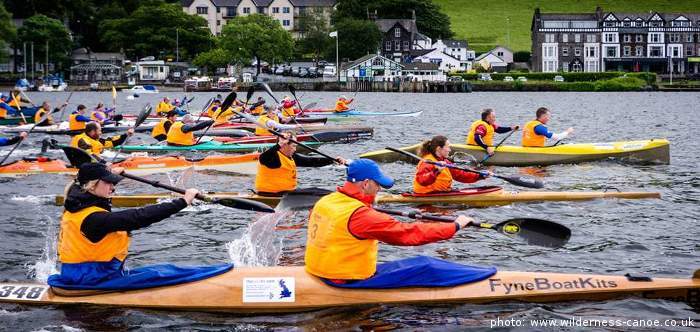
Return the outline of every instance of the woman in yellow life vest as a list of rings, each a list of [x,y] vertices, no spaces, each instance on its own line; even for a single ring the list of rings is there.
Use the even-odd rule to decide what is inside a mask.
[[[172,125],[176,120],[177,114],[174,110],[167,113],[165,117],[161,119],[159,123],[155,125],[152,131],[151,136],[155,139],[159,141],[163,141],[167,139],[167,135]]]
[[[287,117],[291,117],[296,115],[297,113],[294,106],[296,105],[296,101],[291,99],[289,96],[285,96],[282,100],[281,102],[282,112],[282,116]]]
[[[297,187],[297,167],[320,167],[332,164],[334,161],[321,157],[314,157],[296,153],[297,144],[288,140],[297,138],[291,133],[287,132],[282,134],[284,138],[278,138],[277,144],[267,150],[260,155],[258,162],[258,168],[255,181],[255,190],[259,195],[276,196],[280,196],[287,192],[294,191]],[[335,162],[342,164],[347,162],[340,157],[337,157]]]
[[[350,109],[348,105],[352,103],[354,99],[352,99],[348,100],[344,95],[337,99],[334,110],[334,112],[338,113],[346,111]]]
[[[522,146],[525,147],[544,147],[547,138],[559,141],[566,138],[574,131],[573,126],[560,133],[552,133],[546,126],[550,119],[550,111],[544,107],[540,107],[536,112],[536,119],[526,123],[523,129]]]
[[[278,116],[278,112],[274,108],[269,106],[265,106],[266,113],[257,118],[257,123],[260,124],[256,127],[255,134],[257,136],[272,136],[272,133],[267,129],[273,129],[278,131],[283,130],[293,130],[299,127],[295,125],[282,124],[281,122],[287,122],[291,120],[290,118],[282,117]]]
[[[221,101],[217,99],[212,102],[212,103],[207,109],[207,116],[213,119],[214,117],[215,112],[221,107]]]
[[[70,146],[83,150],[99,159],[101,154],[105,148],[111,148],[123,144],[127,137],[131,136],[134,132],[133,128],[129,128],[125,134],[115,136],[107,138],[101,138],[102,131],[101,126],[98,122],[89,122],[85,127],[84,133],[77,135],[72,138]]]
[[[208,127],[215,122],[211,120],[195,123],[190,115],[188,114],[183,117],[181,121],[176,121],[170,128],[166,136],[167,145],[180,146],[191,146],[195,144],[197,140],[195,139],[194,132]]]
[[[454,223],[425,223],[419,222],[403,223],[384,213],[374,210],[372,205],[376,196],[381,188],[391,188],[395,182],[385,174],[373,160],[359,159],[351,162],[347,169],[347,181],[334,192],[321,198],[314,206],[309,216],[305,257],[305,269],[309,273],[322,278],[333,285],[349,284],[367,279],[375,275],[377,268],[379,242],[401,246],[416,246],[450,239],[461,229],[466,228],[474,219],[460,215]]]
[[[91,119],[85,115],[86,106],[82,104],[79,104],[76,110],[69,115],[69,130],[74,131],[84,130],[87,123],[91,121]]]
[[[124,170],[116,167],[111,170],[102,163],[84,163],[79,169],[77,179],[67,187],[63,213],[61,220],[58,247],[58,256],[62,266],[59,274],[50,275],[47,283],[54,287],[69,289],[137,289],[141,285],[161,282],[166,279],[163,274],[170,274],[167,279],[171,279],[174,273],[154,274],[153,278],[143,274],[156,267],[146,267],[132,269],[127,273],[124,269],[124,262],[128,255],[130,241],[133,231],[147,227],[154,223],[159,222],[180,211],[191,204],[198,192],[196,189],[187,189],[183,197],[171,201],[136,209],[128,209],[115,212],[111,211],[111,196],[122,177],[118,175]],[[188,277],[194,273],[203,273],[201,268],[196,270],[175,272],[177,277]]]
[[[262,97],[258,97],[257,101],[253,104],[251,106],[250,110],[250,114],[258,116],[263,114],[264,112],[265,114],[265,101]]]
[[[41,106],[37,111],[34,116],[34,123],[38,126],[49,126],[54,124],[53,117],[52,119],[51,113],[55,113],[60,112],[60,108],[55,108],[52,112],[48,102],[44,101]],[[40,121],[49,112],[51,112],[44,121]],[[64,103],[61,107],[65,107],[68,103]]]
[[[491,175],[489,171],[484,171],[480,174],[473,173],[451,168],[439,166],[421,161],[417,166],[413,184],[413,193],[422,194],[444,192],[448,192],[452,191],[452,180],[464,183],[474,183]],[[435,136],[431,140],[425,141],[422,145],[419,153],[423,159],[446,164],[453,164],[447,159],[451,151],[450,142],[445,136]]]
[[[482,111],[481,116],[481,120],[478,120],[472,123],[470,130],[467,136],[466,143],[469,145],[478,145],[485,149],[489,155],[493,155],[494,151],[493,140],[494,134],[500,134],[507,133],[511,131],[518,130],[519,126],[503,127],[496,125],[496,114],[493,109],[487,108]]]
[[[174,106],[170,104],[169,98],[165,97],[164,97],[162,101],[157,105],[156,110],[157,115],[162,116],[163,116],[175,108]]]

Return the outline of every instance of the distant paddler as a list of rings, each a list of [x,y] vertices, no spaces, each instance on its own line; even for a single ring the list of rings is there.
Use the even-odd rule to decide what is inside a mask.
[[[157,115],[162,116],[166,115],[169,111],[173,110],[175,107],[171,105],[170,101],[168,97],[164,97],[158,104],[156,108],[156,111]]]
[[[5,118],[9,115],[10,116],[17,116],[21,113],[18,110],[13,107],[7,102],[9,98],[9,97],[5,95],[0,93],[0,119],[4,119]]]
[[[337,100],[335,104],[334,113],[339,113],[344,112],[350,110],[350,107],[347,106],[352,103],[354,99],[347,99],[346,95],[341,95]]]
[[[265,101],[262,97],[258,97],[256,103],[252,104],[250,110],[250,114],[258,116],[262,115],[265,111]]]
[[[552,133],[546,126],[550,119],[550,111],[544,107],[539,107],[536,112],[536,119],[526,123],[523,129],[522,146],[525,147],[544,147],[546,139],[551,139],[558,142],[564,139],[574,132],[573,126],[560,133]]]
[[[151,136],[155,139],[159,141],[163,141],[167,139],[167,135],[169,131],[172,126],[176,121],[177,115],[176,111],[172,110],[165,115],[159,122],[159,123],[154,126],[152,130]]]
[[[115,136],[107,138],[101,138],[102,132],[101,125],[96,122],[90,122],[85,125],[84,133],[74,136],[70,144],[71,147],[78,148],[85,151],[89,154],[94,156],[96,159],[101,160],[101,155],[105,148],[111,148],[123,144],[126,139],[134,133],[133,128],[129,128],[125,134]]]
[[[10,94],[10,97],[7,103],[12,107],[16,109],[19,109],[24,108],[28,106],[34,106],[29,100],[21,97],[22,92],[21,91],[17,89],[13,89]]]
[[[28,136],[28,132],[21,132],[20,134],[12,137],[0,137],[0,146],[6,146],[13,145],[24,139]]]
[[[194,146],[197,141],[194,136],[194,132],[208,127],[215,122],[213,120],[203,121],[196,124],[190,114],[186,114],[180,121],[176,121],[170,128],[167,134],[166,140],[168,145],[179,146]]]
[[[91,121],[90,117],[85,114],[87,107],[82,104],[77,106],[76,110],[72,112],[69,116],[69,130],[74,131],[81,131],[85,129],[87,123]]]
[[[273,134],[269,132],[266,128],[272,129],[280,131],[291,130],[297,129],[299,127],[296,125],[284,124],[281,122],[287,123],[291,121],[291,117],[280,116],[278,111],[274,108],[270,106],[266,105],[265,108],[265,114],[258,117],[257,122],[260,126],[256,126],[255,135],[260,136],[272,136]]]
[[[207,109],[207,113],[208,117],[212,118],[213,120],[215,112],[220,108],[222,103],[221,99],[217,97],[217,99],[214,99],[212,103]]]
[[[289,96],[285,96],[281,101],[282,116],[287,117],[291,117],[296,115],[300,112],[295,109],[296,103],[297,105],[296,100],[292,100]]]
[[[133,231],[144,228],[161,221],[182,210],[191,204],[198,192],[196,189],[187,189],[183,197],[167,202],[136,209],[121,210],[117,212],[111,212],[111,197],[116,185],[123,179],[119,174],[124,170],[116,167],[110,171],[103,163],[85,163],[79,169],[77,179],[67,187],[63,214],[61,219],[58,255],[61,266],[60,273],[51,275],[48,280],[48,285],[65,289],[95,290],[99,289],[116,290],[124,290],[158,286],[198,280],[229,270],[229,264],[207,267],[179,267],[163,264],[126,270],[124,263],[128,256],[129,245]]]
[[[262,153],[259,158],[258,163],[258,167],[255,182],[255,190],[259,195],[272,196],[279,196],[297,189],[297,167],[322,167],[335,163],[344,164],[347,162],[342,158],[337,156],[334,161],[324,157],[314,157],[301,154],[296,152],[297,144],[290,141],[290,138],[296,140],[296,136],[290,132],[285,132],[277,140],[277,144]]]
[[[478,174],[452,168],[444,167],[421,161],[417,166],[413,184],[413,193],[422,194],[444,192],[449,192],[453,190],[452,185],[453,181],[465,183],[473,183],[488,177],[492,174],[488,171],[482,171]],[[424,159],[436,162],[444,163],[445,165],[452,164],[448,159],[451,149],[449,140],[444,136],[436,136],[424,142],[420,148],[419,155]]]
[[[309,216],[305,257],[305,268],[308,273],[323,278],[326,283],[340,287],[353,287],[361,284],[369,288],[385,286],[400,286],[404,276],[380,280],[389,269],[377,269],[379,241],[392,245],[407,246],[417,246],[449,239],[472,222],[471,218],[461,215],[454,222],[446,223],[403,223],[386,214],[376,210],[371,206],[381,188],[391,188],[395,181],[384,174],[376,162],[366,159],[358,159],[349,164],[347,170],[347,181],[334,192],[321,198],[314,206]],[[414,271],[425,278],[441,278],[440,272],[432,276],[431,262],[449,263],[420,256],[418,260],[401,260],[407,264],[418,265]],[[401,262],[383,263],[385,267]]]
[[[482,111],[481,116],[481,120],[478,120],[472,123],[467,138],[466,143],[469,145],[477,145],[485,149],[489,156],[495,153],[493,140],[494,134],[504,134],[519,129],[519,126],[514,126],[510,127],[500,126],[496,125],[496,114],[493,109],[487,108]]]
[[[53,118],[50,113],[43,122],[41,120],[48,112],[55,113],[60,112],[61,108],[55,108],[51,111],[51,107],[47,101],[44,101],[41,106],[35,114],[34,117],[34,122],[38,127],[50,126],[54,124]],[[63,103],[61,107],[65,107],[68,103]]]
[[[244,111],[244,107],[237,105],[232,105],[227,109],[223,111],[223,107],[218,107],[211,118],[215,121],[215,125],[223,124],[228,123],[231,118],[238,112]]]

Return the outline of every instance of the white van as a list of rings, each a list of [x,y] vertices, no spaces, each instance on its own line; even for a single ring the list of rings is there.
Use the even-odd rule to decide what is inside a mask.
[[[336,67],[334,66],[325,66],[323,70],[323,76],[336,76]]]

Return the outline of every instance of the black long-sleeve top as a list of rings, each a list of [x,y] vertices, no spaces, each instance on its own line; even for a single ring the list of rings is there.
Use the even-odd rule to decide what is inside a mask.
[[[71,212],[75,212],[91,206],[96,206],[108,210],[105,212],[96,212],[88,215],[81,225],[81,231],[85,237],[89,239],[92,243],[97,243],[110,233],[120,231],[131,231],[147,227],[154,223],[161,221],[187,207],[187,203],[183,198],[179,198],[172,201],[148,206],[141,208],[124,210],[116,212],[111,212],[111,203],[109,199],[98,197],[89,193],[85,192],[76,185],[72,185],[64,205],[65,209]]]
[[[294,153],[292,157],[297,167],[320,167],[332,164],[335,162],[324,157],[318,157],[310,156],[298,153]],[[262,153],[259,158],[259,162],[266,167],[273,169],[281,167],[281,162],[277,153],[281,147],[277,144]]]

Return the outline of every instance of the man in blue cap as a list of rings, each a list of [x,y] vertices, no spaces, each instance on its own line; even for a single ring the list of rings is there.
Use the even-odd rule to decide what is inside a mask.
[[[377,265],[378,241],[393,245],[416,246],[452,238],[457,231],[465,227],[474,220],[465,216],[459,216],[454,223],[402,223],[388,215],[372,209],[372,204],[381,188],[391,188],[395,181],[384,174],[376,162],[366,159],[358,159],[349,164],[347,170],[347,181],[333,193],[325,196],[318,201],[311,212],[308,227],[305,261],[306,271],[312,274],[338,284],[367,279],[375,274]]]

